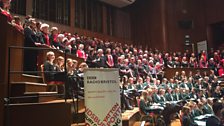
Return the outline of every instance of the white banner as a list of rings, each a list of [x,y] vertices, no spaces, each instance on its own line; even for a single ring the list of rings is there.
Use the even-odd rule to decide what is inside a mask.
[[[201,51],[205,51],[207,55],[207,41],[205,39],[204,41],[198,42],[197,41],[197,45],[198,53],[201,53]]]
[[[119,76],[118,69],[86,69],[84,73],[84,77],[85,103],[86,110],[85,114],[85,118],[86,126],[122,126],[121,110],[120,103],[120,93],[119,80]]]

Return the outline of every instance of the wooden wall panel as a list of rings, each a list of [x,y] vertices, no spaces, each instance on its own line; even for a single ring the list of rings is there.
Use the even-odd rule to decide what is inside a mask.
[[[131,35],[131,31],[130,26],[131,28],[130,19],[130,14],[128,12],[122,11],[118,9],[115,11],[114,18],[114,24],[113,22],[114,26],[113,35],[117,37],[127,39],[127,40],[129,39],[130,41]]]
[[[152,48],[157,48],[162,50],[173,51],[184,51],[184,49],[190,49],[191,51],[191,46],[187,47],[184,44],[184,39],[185,35],[190,35],[190,39],[192,43],[196,43],[203,40],[208,40],[208,46],[213,47],[213,43],[209,37],[211,37],[210,28],[210,24],[216,23],[224,20],[224,7],[223,9],[224,1],[222,0],[162,0],[140,0],[142,1],[137,1],[132,5],[130,6],[132,34],[132,40],[138,45],[143,45],[144,47],[148,46]],[[178,22],[182,20],[193,20],[193,29],[184,29],[179,27]]]
[[[206,26],[204,18],[205,20],[204,6],[203,1],[199,0],[196,1],[192,0],[168,0],[170,1],[166,1],[166,12],[167,24],[166,26],[168,30],[168,36],[167,43],[169,52],[173,50],[178,51],[182,51],[185,49],[191,49],[191,46],[188,47],[184,45],[185,43],[185,35],[189,35],[190,37],[191,42],[194,43],[204,40],[206,40]],[[192,20],[193,24],[192,28],[190,29],[184,29],[179,26],[178,22],[180,21],[184,21],[186,20]]]
[[[131,15],[132,35],[132,39],[136,45],[141,45],[145,47],[147,46],[150,48],[154,48],[163,49],[162,42],[163,40],[161,36],[162,36],[162,28],[161,5],[160,0],[142,0],[140,1],[136,1],[136,3],[131,6]]]
[[[219,22],[224,21],[224,17],[223,12],[224,14],[224,9],[223,4],[224,6],[224,1],[222,0],[204,0],[205,4],[205,7],[207,24],[211,24]]]

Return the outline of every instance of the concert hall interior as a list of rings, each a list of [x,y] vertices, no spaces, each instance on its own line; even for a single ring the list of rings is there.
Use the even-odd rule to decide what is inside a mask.
[[[224,0],[0,0],[0,56],[0,126],[224,126],[224,121],[224,6]]]

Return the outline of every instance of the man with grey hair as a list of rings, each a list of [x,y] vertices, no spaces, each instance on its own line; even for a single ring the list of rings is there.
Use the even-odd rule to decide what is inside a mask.
[[[97,52],[98,53],[96,58],[97,66],[97,67],[102,68],[106,68],[107,67],[106,62],[106,61],[105,57],[103,53],[103,49],[98,49]]]

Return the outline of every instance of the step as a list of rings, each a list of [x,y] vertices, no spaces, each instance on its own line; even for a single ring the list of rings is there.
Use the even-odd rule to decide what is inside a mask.
[[[37,96],[34,102],[46,102],[56,100],[60,98],[58,97],[63,97],[56,92],[25,92],[25,96]]]
[[[47,90],[47,84],[40,83],[28,82],[11,82],[11,96],[23,96],[25,92],[46,92]]]
[[[84,103],[84,99],[79,99],[78,102],[79,100],[78,105],[78,111],[81,112],[82,112],[85,107]],[[44,103],[53,103],[62,102],[66,101],[63,99],[59,99],[61,100],[55,100],[47,102]],[[67,101],[65,102],[72,104],[73,104],[73,100],[71,99],[67,99]],[[75,105],[77,102],[76,103],[77,99],[74,99]]]
[[[21,78],[22,81],[31,82],[39,83],[43,83],[43,79],[42,76],[38,76],[27,74],[22,74],[22,80]]]
[[[6,110],[5,108],[6,113],[9,113],[6,119],[7,120],[8,120],[10,126],[71,126],[72,122],[71,115],[71,104],[70,104],[63,102],[60,102],[56,103],[31,103],[15,104],[11,104],[7,107],[5,106]]]
[[[60,99],[60,97],[63,97],[56,92],[25,92],[23,96],[15,97],[11,97],[10,103],[34,103],[47,102],[55,100]]]
[[[66,102],[70,104],[71,104],[71,111],[73,114],[72,113],[73,123],[84,123],[85,121],[85,112],[84,99],[79,99],[78,102],[78,113],[75,111],[77,111],[76,109],[77,105],[76,102],[77,104],[77,99],[74,99],[75,105],[74,107],[73,100],[71,99],[67,99],[67,100]],[[46,103],[54,103],[61,102],[65,102],[65,100],[53,100],[55,101],[45,102]]]

